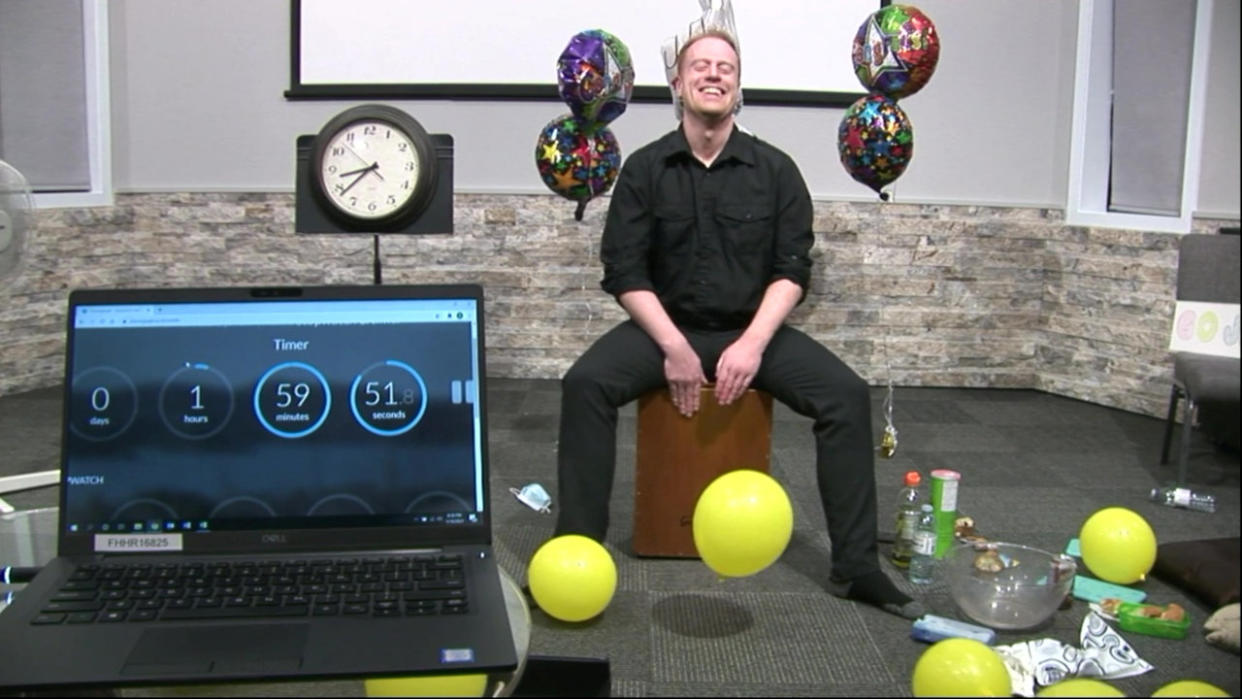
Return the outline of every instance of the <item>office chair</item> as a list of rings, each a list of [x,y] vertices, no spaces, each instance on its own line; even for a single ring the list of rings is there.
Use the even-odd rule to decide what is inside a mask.
[[[1238,405],[1240,389],[1239,359],[1177,351],[1174,355],[1173,387],[1171,392],[1160,464],[1167,464],[1178,403],[1184,396],[1185,404],[1178,459],[1178,484],[1185,484],[1190,444],[1200,405],[1205,403]],[[1189,234],[1182,237],[1178,263],[1176,297],[1178,301],[1194,301],[1238,304],[1240,300],[1240,236],[1229,234]]]

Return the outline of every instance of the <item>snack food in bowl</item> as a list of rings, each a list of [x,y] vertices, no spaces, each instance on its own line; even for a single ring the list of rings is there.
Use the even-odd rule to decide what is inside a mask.
[[[1077,567],[1075,561],[1067,555],[1057,554],[1018,544],[987,541],[961,544],[953,548],[945,557],[942,567],[951,595],[962,612],[975,621],[996,629],[1027,629],[1041,624],[1055,612],[1071,590]]]

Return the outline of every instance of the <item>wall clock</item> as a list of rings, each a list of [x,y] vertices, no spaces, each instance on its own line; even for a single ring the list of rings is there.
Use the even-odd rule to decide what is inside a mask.
[[[382,230],[415,218],[426,209],[436,191],[438,174],[436,151],[431,138],[415,118],[398,109],[381,104],[366,104],[347,109],[326,122],[315,138],[311,154],[309,178],[312,192],[323,210],[347,228],[357,230]]]

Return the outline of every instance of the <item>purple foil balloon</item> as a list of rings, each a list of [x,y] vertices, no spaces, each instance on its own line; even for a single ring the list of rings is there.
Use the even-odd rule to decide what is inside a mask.
[[[619,39],[605,31],[596,29],[581,32],[573,36],[557,62],[558,92],[575,116],[581,119],[589,126],[605,125],[621,115],[628,105],[633,90],[634,74],[629,50]]]

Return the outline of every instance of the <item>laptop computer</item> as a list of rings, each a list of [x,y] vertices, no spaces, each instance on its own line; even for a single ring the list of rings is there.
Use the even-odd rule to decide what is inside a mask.
[[[80,290],[69,294],[58,554],[0,615],[0,686],[164,683],[493,672],[516,669],[517,660],[492,544],[486,426],[483,295],[478,285],[222,289]]]

